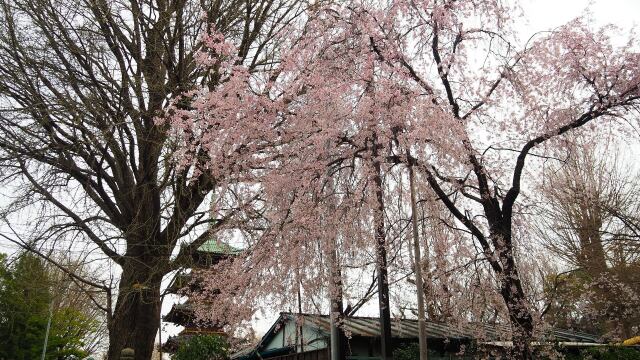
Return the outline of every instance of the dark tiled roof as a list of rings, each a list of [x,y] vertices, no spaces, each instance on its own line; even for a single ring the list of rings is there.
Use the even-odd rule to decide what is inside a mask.
[[[474,323],[456,324],[450,324],[432,321],[426,321],[427,338],[468,340],[472,339],[488,341],[508,340],[511,328],[507,325],[494,325]],[[376,337],[380,334],[379,318],[370,317],[351,317],[344,320],[344,329],[353,336]],[[564,330],[553,329],[543,337],[548,341],[571,342],[599,342],[598,337],[590,334]],[[392,319],[391,324],[392,338],[418,338],[418,321],[413,319]],[[330,320],[329,315],[302,314],[304,324],[309,324],[328,334],[330,333]],[[299,314],[287,313],[282,313],[280,317],[290,317],[295,318]]]
[[[368,317],[351,317],[344,320],[343,329],[352,336],[375,337],[380,335],[379,319]],[[427,322],[427,336],[431,338],[472,338],[467,333],[451,326],[435,322]],[[392,337],[399,338],[413,338],[417,337],[418,331],[418,321],[405,319],[399,320],[395,319],[391,321],[391,327]],[[326,333],[330,333],[330,319],[328,315],[317,315],[303,314],[303,323],[317,328]],[[293,317],[298,316],[297,314],[286,314]]]
[[[466,342],[472,341],[485,342],[503,342],[510,338],[510,327],[506,325],[467,323],[458,325],[432,321],[426,321],[427,337],[431,339]],[[296,321],[301,316],[302,323],[316,329],[321,336],[330,337],[330,317],[326,315],[289,313],[283,312],[267,333],[263,337],[257,346],[246,349],[231,356],[232,359],[250,359],[257,353],[263,350],[263,346],[276,334],[282,322],[290,320]],[[379,337],[380,331],[379,318],[369,317],[350,317],[344,320],[343,327],[350,337]],[[546,342],[599,343],[598,337],[590,334],[565,330],[554,329],[547,332],[543,337]],[[391,323],[392,337],[399,339],[418,339],[418,321],[413,319],[392,319]]]

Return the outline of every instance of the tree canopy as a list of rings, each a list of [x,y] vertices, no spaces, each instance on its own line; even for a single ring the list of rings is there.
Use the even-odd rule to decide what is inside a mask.
[[[197,66],[196,60],[207,56],[203,51],[203,37],[214,29],[236,44],[234,62],[254,73],[269,68],[277,61],[279,44],[273,42],[274,37],[299,16],[306,2],[295,0],[178,0],[122,1],[100,0],[0,0],[0,162],[3,189],[11,201],[3,205],[2,213],[26,241],[53,249],[69,242],[77,248],[88,248],[96,258],[105,259],[120,270],[120,281],[95,283],[97,288],[117,296],[107,310],[110,338],[109,358],[117,358],[123,347],[136,347],[136,359],[146,359],[151,355],[160,320],[162,279],[167,274],[189,264],[196,249],[233,218],[237,202],[213,219],[209,215],[209,194],[224,192],[229,179],[203,171],[202,163],[179,167],[170,158],[180,152],[167,124],[160,123],[172,101],[182,98],[181,108],[190,107],[188,97],[181,96],[199,86],[214,88],[220,83],[219,65],[213,60],[208,67]],[[208,162],[206,152],[196,151],[203,162]],[[28,222],[21,221],[25,213],[30,213]]]
[[[32,254],[24,253],[11,263],[4,254],[0,258],[0,359],[10,359],[23,360],[40,358],[45,342],[45,337],[49,323],[46,351],[46,359],[67,360],[84,358],[90,354],[88,342],[94,332],[99,331],[100,321],[90,316],[85,309],[65,305],[64,297],[75,295],[71,292],[66,292],[64,288],[66,284],[55,281],[55,277],[45,265],[44,260]]]

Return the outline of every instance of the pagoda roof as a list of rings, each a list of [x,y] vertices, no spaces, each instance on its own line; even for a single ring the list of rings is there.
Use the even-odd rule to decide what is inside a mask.
[[[203,283],[203,276],[197,273],[191,272],[188,273],[183,271],[174,275],[174,276],[166,290],[168,294],[169,293],[174,294],[179,294],[183,292],[188,295],[188,293],[199,293],[205,290],[205,287]],[[221,292],[217,289],[206,289],[210,295],[216,295]]]
[[[169,312],[163,317],[163,321],[172,323],[186,327],[185,331],[189,332],[189,329],[197,329],[200,331],[208,331],[219,332],[224,324],[208,320],[197,320],[193,303],[186,302],[188,303],[174,304]]]
[[[234,247],[228,244],[221,242],[215,238],[211,238],[200,245],[193,253],[193,262],[191,265],[192,268],[208,268],[222,260],[228,258],[233,257],[243,252],[243,250]]]
[[[221,242],[214,238],[205,241],[200,247],[198,247],[197,251],[210,254],[225,255],[236,255],[242,252],[242,250],[236,248],[228,244]]]

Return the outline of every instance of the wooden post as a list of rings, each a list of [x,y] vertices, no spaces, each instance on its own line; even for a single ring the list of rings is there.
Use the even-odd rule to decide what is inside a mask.
[[[421,263],[421,257],[418,233],[418,222],[415,185],[414,172],[412,167],[410,164],[409,169],[410,193],[412,220],[412,231],[414,246],[414,257],[417,295],[419,334],[419,346],[420,360],[427,360],[427,340],[425,314],[424,293]]]
[[[134,349],[130,348],[125,348],[121,350],[120,360],[134,360],[135,357],[135,353]]]

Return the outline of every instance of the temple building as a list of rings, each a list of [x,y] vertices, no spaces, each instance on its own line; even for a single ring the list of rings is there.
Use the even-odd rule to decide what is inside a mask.
[[[175,352],[180,344],[186,341],[191,337],[199,335],[214,335],[216,334],[226,336],[223,330],[224,324],[215,322],[208,322],[195,319],[194,300],[188,298],[182,303],[178,303],[174,304],[171,310],[163,317],[163,321],[175,324],[184,328],[178,335],[169,337],[162,347],[163,352],[171,353]],[[167,289],[168,293],[179,295],[186,290],[190,293],[201,291],[198,280],[194,281],[192,274],[194,269],[205,269],[214,265],[222,260],[239,254],[240,250],[219,242],[215,239],[211,239],[200,246],[195,254],[192,269],[186,269],[182,271],[175,276]]]
[[[330,344],[331,320],[329,315],[292,313],[282,312],[270,329],[257,344],[231,355],[231,360],[331,360]],[[426,320],[426,331],[429,360],[461,360],[506,358],[511,345],[509,325],[471,323],[463,324],[452,324]],[[348,336],[345,356],[346,360],[380,360],[380,318],[352,316],[345,319],[342,326]],[[549,329],[540,340],[544,339],[545,343],[533,342],[533,348],[541,348],[546,345],[552,346],[565,355],[578,353],[581,349],[604,346],[599,336],[573,331],[554,329]],[[399,349],[418,341],[418,321],[414,319],[393,319],[391,323],[392,349]]]

